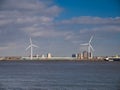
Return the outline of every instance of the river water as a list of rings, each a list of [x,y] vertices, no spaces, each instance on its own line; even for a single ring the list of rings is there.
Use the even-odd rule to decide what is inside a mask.
[[[115,62],[97,61],[95,62],[85,61],[44,61],[0,61],[0,90],[120,90],[120,62]]]

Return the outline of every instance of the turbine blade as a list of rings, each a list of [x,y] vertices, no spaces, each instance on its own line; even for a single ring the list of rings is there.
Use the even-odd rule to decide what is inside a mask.
[[[25,49],[27,50],[32,46],[30,45]]]
[[[32,44],[32,40],[30,36],[30,44]]]
[[[92,35],[89,41],[90,44],[91,42],[93,38],[93,37]]]
[[[89,43],[83,43],[85,44],[81,44],[79,45],[85,46],[89,45]]]
[[[92,44],[89,45],[92,50],[93,51],[94,51],[93,47],[90,45]]]
[[[31,45],[34,47],[40,48],[36,45],[34,44]]]

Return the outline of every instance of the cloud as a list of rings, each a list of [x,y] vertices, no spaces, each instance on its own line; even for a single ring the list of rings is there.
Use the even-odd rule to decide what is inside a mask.
[[[16,38],[16,36],[21,36],[22,39],[24,35],[35,36],[41,36],[40,32],[41,34],[41,32],[48,35],[49,36],[51,36],[53,35],[52,32],[58,35],[53,29],[52,31],[54,20],[56,16],[58,16],[62,9],[53,3],[53,1],[43,0],[4,0],[2,3],[1,7],[0,5],[0,28],[1,26],[0,32],[1,38],[4,38],[4,43],[5,42],[11,41],[11,34],[14,40],[21,38]],[[50,34],[46,32],[51,32],[51,34],[49,35],[47,34]],[[0,39],[0,41],[3,40],[3,39]],[[43,35],[42,36],[46,36],[44,35]],[[7,40],[6,38],[7,35]],[[50,28],[51,30],[49,30]],[[46,31],[43,31],[44,30]]]
[[[12,23],[13,21],[9,19],[4,19],[6,20],[0,20],[0,26],[2,26]]]
[[[103,27],[99,26],[101,27],[96,27],[88,28],[80,29],[80,33],[82,34],[92,32],[97,33],[101,32],[105,33],[103,32],[112,33],[120,33],[120,26],[112,25],[108,25],[106,26],[101,26]]]
[[[45,30],[43,31],[39,31],[32,33],[32,36],[37,37],[37,36],[40,37],[48,37],[46,38],[55,37],[59,37],[60,36],[61,37],[65,35],[64,32],[58,32],[54,30]]]
[[[50,35],[48,35],[50,31],[49,32],[50,27],[52,30],[52,23],[54,22],[54,18],[59,15],[60,11],[61,13],[61,8],[51,3],[50,1],[48,2],[44,0],[43,1],[39,0],[4,0],[0,6],[0,43],[0,51],[1,51],[0,55],[21,55],[23,52],[25,48],[25,39],[31,36],[36,37],[41,36],[40,33],[41,32],[43,33],[42,37],[45,37],[46,35],[50,36],[51,35],[52,37],[54,31],[50,30],[52,31]],[[43,31],[44,30],[49,30],[47,31]],[[56,35],[58,35],[57,33]],[[42,29],[42,32],[41,30]]]
[[[60,23],[67,24],[119,24],[120,26],[120,17],[110,18],[106,18],[96,17],[86,16],[82,16],[80,17],[75,17],[69,20],[64,20]]]
[[[0,56],[20,56],[20,55],[24,56],[25,52],[24,54],[25,50],[25,47],[26,49],[25,44],[26,43],[19,41],[21,40],[17,41],[13,41],[6,43],[2,43],[3,45],[0,44],[0,49],[1,53],[0,51]]]
[[[26,14],[28,15],[35,14],[49,16],[54,16],[58,15],[61,11],[62,9],[59,7],[50,3],[45,3],[48,1],[33,0],[12,0],[8,1],[10,0],[5,0],[5,1],[2,5],[0,10],[5,12],[2,13],[5,13],[9,11],[10,11],[9,14],[11,12],[13,15],[13,17],[15,13],[12,12],[16,11],[21,12],[23,15]]]
[[[50,3],[45,3],[48,1],[44,2],[46,1],[34,0],[5,0],[0,9],[0,26],[5,26],[9,24],[10,25],[16,24],[20,26],[22,24],[26,25],[33,24],[31,25],[38,23],[44,23],[44,24],[52,22],[57,15],[59,15],[60,11],[61,13],[61,8],[55,5]]]
[[[67,35],[66,37],[66,40],[72,40],[76,42],[79,40],[80,40],[80,38],[87,36],[87,37],[93,35],[100,34],[98,35],[104,36],[102,35],[108,36],[108,34],[111,35],[115,35],[115,33],[120,33],[120,17],[113,17],[115,18],[109,17],[105,18],[104,16],[104,18],[100,17],[84,16],[79,16],[81,17],[74,17],[70,19],[67,20],[63,20],[59,23],[57,24],[63,26],[64,28],[68,27],[66,28],[70,31],[74,31],[73,33],[75,34],[71,35]],[[80,42],[82,42],[81,40]]]
[[[23,17],[17,18],[16,23],[22,23],[20,24],[27,23],[39,23],[46,24],[53,21],[53,18],[44,16],[38,17],[40,16],[35,16],[31,17],[27,16],[29,17]]]
[[[36,25],[32,25],[34,26],[25,27],[20,29],[23,30],[25,32],[30,34],[30,36],[37,37],[50,38],[57,37],[55,38],[59,37],[63,37],[67,35],[66,34],[68,33],[68,31],[64,31],[60,30],[62,31],[56,30],[55,31],[54,26],[49,25],[51,26],[48,25],[47,27],[47,25],[43,26],[45,25],[40,26]]]
[[[6,50],[12,48],[16,48],[16,45],[18,47],[16,42],[12,43],[14,42],[10,42],[10,43],[4,45],[0,47],[1,52],[2,50]]]

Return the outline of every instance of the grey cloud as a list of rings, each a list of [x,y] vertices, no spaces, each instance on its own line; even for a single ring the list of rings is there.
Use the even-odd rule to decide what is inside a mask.
[[[86,28],[80,30],[80,33],[83,34],[91,32],[97,33],[101,32],[105,33],[103,32],[110,33],[120,33],[120,26],[112,25],[107,25],[109,26],[104,26],[100,27],[102,26],[98,27]]]
[[[20,11],[25,10],[23,11],[30,10],[37,10],[45,7],[45,6],[42,2],[38,2],[38,0],[5,0],[4,4],[2,5],[2,9],[0,10],[22,10]]]
[[[0,11],[0,33],[1,37],[0,41],[9,42],[9,41],[18,39],[20,39],[15,37],[21,37],[21,38],[26,35],[31,35],[33,34],[30,34],[34,32],[34,36],[36,35],[35,33],[40,32],[43,27],[45,31],[46,30],[52,29],[53,26],[52,25],[54,21],[54,18],[60,13],[61,9],[61,8],[57,6],[52,3],[51,2],[53,1],[41,0],[4,0],[4,1],[1,6]],[[4,40],[2,39],[3,37],[4,39]],[[38,34],[37,35],[38,37]]]
[[[40,16],[35,16],[31,17],[27,16],[29,17],[20,17],[16,19],[16,22],[19,23],[46,23],[46,24],[53,21],[53,18],[44,16],[38,17]]]
[[[96,17],[86,16],[82,16],[80,17],[75,17],[69,20],[64,20],[60,23],[67,24],[119,24],[120,26],[120,17],[110,18],[106,18]]]
[[[33,26],[21,28],[21,30],[23,30],[25,32],[30,34],[31,36],[36,37],[50,38],[55,37],[62,37],[67,35],[65,34],[69,32],[66,31],[59,31],[54,29],[54,26],[50,26],[52,25],[48,26],[44,25],[46,26],[42,25],[43,26],[35,26],[37,25],[34,26],[33,24]]]
[[[11,12],[13,15],[15,10],[16,11],[20,12],[24,15],[25,14],[29,14],[27,15],[32,14],[43,15],[50,16],[54,16],[59,15],[57,14],[61,12],[61,8],[55,5],[51,5],[51,3],[47,3],[39,0],[5,0],[5,1],[1,7],[0,11],[1,10],[2,11],[8,11],[6,12],[10,11],[9,14]]]
[[[13,21],[9,19],[7,20],[0,20],[0,26],[3,26],[8,24],[12,22]]]
[[[32,24],[40,23],[45,24],[53,22],[53,21],[57,14],[58,16],[59,12],[60,14],[61,8],[55,5],[50,3],[48,3],[44,2],[48,0],[43,1],[45,0],[39,1],[41,0],[5,0],[1,7],[3,8],[1,9],[0,10],[0,26],[6,25],[9,24],[25,24],[27,25],[31,23]]]

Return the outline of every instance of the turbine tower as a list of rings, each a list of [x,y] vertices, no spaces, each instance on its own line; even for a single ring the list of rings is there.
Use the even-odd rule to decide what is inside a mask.
[[[30,58],[32,61],[33,57],[33,47],[39,47],[35,45],[32,43],[32,40],[30,36],[30,44],[26,49],[27,51],[30,47]]]
[[[91,42],[93,38],[93,37],[92,35],[88,43],[81,44],[81,45],[86,46],[87,46],[88,50],[88,54],[92,53],[91,54],[91,57],[89,54],[88,57],[90,59],[94,58],[93,57],[93,53],[91,52],[94,51],[93,46],[92,48]],[[91,51],[91,50],[92,50],[93,51]]]

